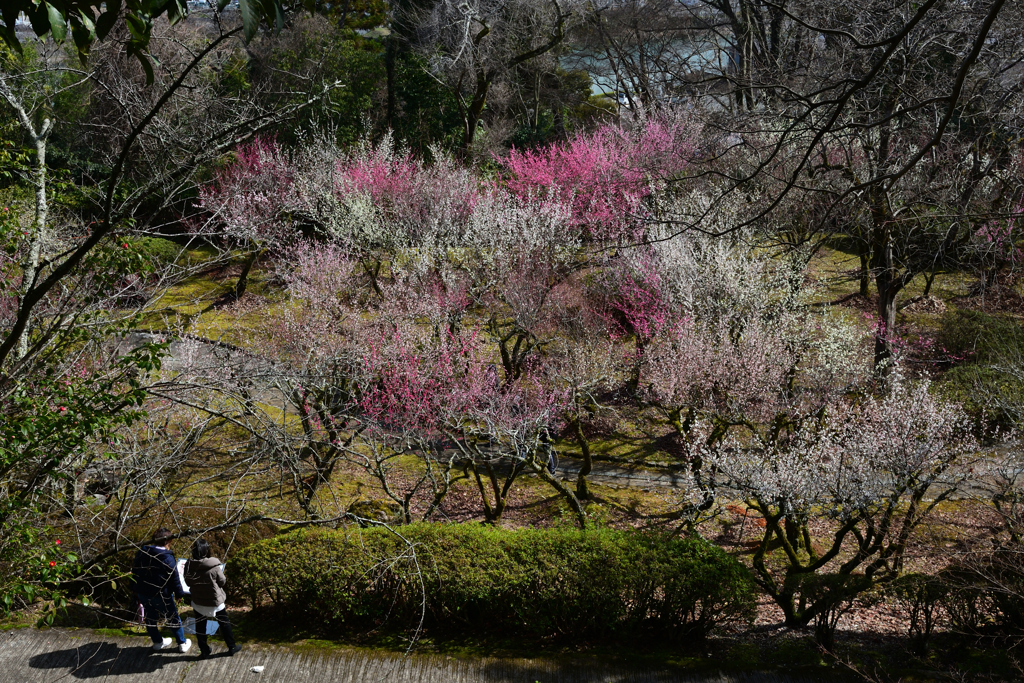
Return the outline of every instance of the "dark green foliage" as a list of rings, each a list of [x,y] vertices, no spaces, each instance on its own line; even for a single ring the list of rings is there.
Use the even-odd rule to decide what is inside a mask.
[[[430,145],[435,144],[447,149],[455,148],[461,135],[461,124],[456,100],[450,91],[444,88],[428,73],[427,66],[423,59],[414,53],[402,53],[396,58],[395,71],[395,110],[392,122],[383,122],[393,128],[395,139],[423,158],[430,158]]]
[[[344,531],[310,530],[296,532],[251,545],[233,559],[228,570],[236,591],[251,603],[304,623],[313,608],[324,629],[332,634],[386,626],[395,629],[415,628],[425,607],[428,628],[476,634],[587,638],[639,637],[652,632],[661,640],[701,639],[720,624],[750,619],[754,604],[754,584],[746,569],[718,548],[699,538],[681,540],[614,530],[526,529],[511,531],[483,526],[418,524],[399,528],[403,538],[383,528]]]
[[[296,18],[288,28],[276,36],[266,38],[252,51],[258,58],[250,63],[252,81],[260,86],[267,106],[277,108],[301,103],[329,84],[339,82],[343,85],[275,131],[280,142],[293,144],[303,135],[324,127],[331,132],[339,144],[349,144],[365,134],[364,123],[375,106],[373,97],[384,77],[381,42],[346,30],[339,30],[323,17],[302,15]]]
[[[160,266],[176,263],[182,252],[182,247],[172,241],[160,238],[145,237],[132,239],[129,241],[142,257]]]

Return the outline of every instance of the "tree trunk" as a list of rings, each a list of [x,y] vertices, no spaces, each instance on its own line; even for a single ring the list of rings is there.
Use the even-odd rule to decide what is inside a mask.
[[[531,469],[543,480],[547,483],[566,499],[577,518],[577,521],[581,529],[586,528],[587,524],[587,516],[586,512],[577,498],[570,489],[563,485],[557,478],[552,475],[542,463],[537,463],[535,457],[531,462]]]
[[[926,279],[926,284],[923,293],[922,297],[926,299],[929,297],[931,289],[937,273],[937,267],[933,267],[931,271]]]
[[[643,357],[646,349],[646,341],[637,335],[636,340],[636,357],[633,364],[627,384],[627,391],[629,396],[636,396],[639,390],[640,374],[641,374]]]
[[[872,193],[870,209],[873,225],[871,250],[872,256],[872,271],[874,275],[878,296],[874,356],[875,369],[883,375],[888,374],[889,362],[893,355],[893,345],[895,329],[896,298],[908,278],[909,273],[900,274],[893,253],[892,237],[890,232],[893,220],[887,208],[888,204],[882,190],[876,188]]]
[[[22,280],[19,293],[19,299],[23,299],[28,294],[38,274],[42,245],[46,237],[46,223],[48,214],[47,171],[46,163],[47,141],[53,127],[53,122],[45,118],[38,133],[25,112],[10,96],[7,101],[14,106],[19,117],[22,127],[32,140],[36,154],[33,172],[33,183],[35,187],[35,211],[31,231],[28,236],[28,249],[22,264]],[[28,355],[28,324],[18,338],[17,354],[20,359]]]
[[[478,72],[476,79],[476,87],[469,105],[464,111],[464,137],[462,143],[462,150],[464,155],[468,156],[471,150],[479,124],[482,113],[486,105],[486,100],[491,79],[482,72]]]
[[[859,287],[859,292],[860,296],[866,299],[869,297],[870,269],[870,253],[866,247],[859,256],[860,260]]]
[[[233,295],[235,300],[240,299],[244,294],[247,288],[249,274],[255,263],[262,254],[264,250],[257,250],[252,253],[244,264],[241,272],[235,286]]]
[[[576,489],[576,495],[578,499],[585,500],[589,500],[591,496],[586,478],[593,470],[593,463],[589,443],[583,432],[581,423],[579,419],[575,419],[573,425],[576,438],[581,448],[581,453],[584,461],[578,474]]]
[[[898,291],[894,270],[891,266],[878,269],[876,276],[876,284],[879,294],[877,308],[877,326],[875,332],[874,362],[876,370],[882,370],[886,375],[889,362],[893,355],[893,337],[895,329],[895,315],[896,311],[895,302]]]

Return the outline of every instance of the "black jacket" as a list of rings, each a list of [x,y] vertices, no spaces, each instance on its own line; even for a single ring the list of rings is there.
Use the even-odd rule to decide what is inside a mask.
[[[161,593],[167,597],[173,596],[179,598],[185,596],[176,567],[176,561],[172,553],[167,549],[154,546],[143,546],[135,555],[132,570],[137,594],[144,597],[151,597]]]

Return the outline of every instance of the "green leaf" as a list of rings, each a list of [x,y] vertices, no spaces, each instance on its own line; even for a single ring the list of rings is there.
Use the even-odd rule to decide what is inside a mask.
[[[281,4],[278,0],[267,0],[268,4],[272,5],[275,17],[275,28],[278,33],[283,30],[284,24],[284,16]]]
[[[60,11],[48,3],[45,3],[46,10],[52,36],[57,44],[64,41],[66,34],[66,18]]]
[[[155,80],[155,76],[152,64],[146,56],[140,53],[138,56],[140,63],[146,74],[146,81],[147,85],[152,85]]]
[[[243,25],[244,39],[246,43],[250,42],[257,33],[260,21],[260,18],[258,10],[259,0],[239,0],[239,6]]]
[[[91,46],[96,37],[94,32],[91,28],[91,21],[90,27],[82,26],[74,26],[72,29],[72,36],[78,51],[79,57],[83,64],[87,61]]]
[[[170,25],[176,25],[188,12],[187,5],[177,0],[172,0],[167,6],[167,14]]]
[[[219,11],[223,11],[223,10],[230,2],[230,0],[218,0],[217,5],[217,10]]]
[[[109,9],[105,12],[101,14],[96,23],[95,30],[97,36],[101,41],[106,37],[115,24],[119,13],[119,8]]]
[[[79,14],[81,18],[82,25],[89,33],[94,39],[95,36],[95,25],[93,20],[91,16],[79,10]]]
[[[126,22],[133,39],[136,41],[144,44],[147,31],[145,22],[140,17],[133,13],[127,13],[125,16]]]
[[[50,28],[50,22],[47,13],[46,7],[39,5],[33,11],[29,12],[29,18],[32,27],[37,36],[42,36],[49,32]]]

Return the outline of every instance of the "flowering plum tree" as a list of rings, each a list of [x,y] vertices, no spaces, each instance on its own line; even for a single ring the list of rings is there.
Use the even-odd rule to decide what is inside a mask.
[[[584,426],[602,412],[610,410],[603,404],[605,395],[618,388],[627,369],[628,357],[623,354],[609,334],[602,318],[584,300],[574,305],[568,303],[561,308],[558,326],[559,334],[547,350],[542,369],[545,381],[565,394],[563,419],[567,430],[577,442],[583,462],[578,474],[575,494],[577,499],[584,500],[592,498],[586,478],[593,471],[593,457]]]
[[[456,241],[465,229],[480,194],[479,182],[472,172],[439,149],[433,149],[434,162],[429,164],[396,147],[389,135],[375,145],[365,140],[353,150],[340,154],[334,165],[332,194],[337,204],[329,226],[335,237],[362,247],[390,250]]]
[[[961,409],[933,398],[926,383],[911,384],[896,375],[886,395],[852,404],[841,400],[830,405],[815,419],[806,419],[793,429],[765,437],[755,431],[729,437],[707,452],[709,461],[746,497],[748,506],[765,516],[764,533],[753,558],[754,570],[763,587],[782,609],[790,625],[802,625],[817,618],[819,637],[828,641],[835,624],[826,619],[838,602],[872,585],[895,578],[900,573],[911,534],[943,500],[949,497],[967,475],[969,461],[977,447],[968,418]],[[828,541],[811,533],[812,519],[829,520],[832,534]]]
[[[631,339],[634,343],[634,361],[627,388],[631,394],[636,394],[640,377],[640,373],[646,350],[653,340],[676,322],[675,317],[685,312],[672,303],[663,278],[662,267],[657,254],[648,248],[642,247],[630,250],[607,265],[599,282],[592,292],[596,313],[606,320],[611,338],[618,340]]]
[[[246,290],[249,274],[256,260],[267,250],[279,250],[295,238],[295,232],[288,227],[288,213],[298,208],[294,187],[295,170],[274,138],[258,137],[238,147],[233,162],[217,171],[213,181],[199,188],[199,206],[212,214],[212,219],[204,223],[199,232],[222,231],[226,237],[250,252],[234,288],[234,298],[241,298]]]
[[[623,320],[640,319],[645,310],[659,333],[646,339],[633,373],[639,397],[661,414],[674,431],[675,448],[686,463],[699,496],[680,513],[684,516],[713,508],[717,498],[715,471],[708,469],[704,451],[717,445],[735,430],[754,430],[768,438],[793,428],[845,394],[863,387],[868,364],[863,355],[862,333],[836,314],[811,312],[802,307],[802,283],[794,284],[790,262],[728,239],[688,235],[657,243],[645,257],[650,285],[638,291],[658,293],[656,297],[623,299],[624,303],[654,301],[654,305],[633,305]]]
[[[589,238],[615,242],[636,241],[644,234],[645,220],[651,217],[651,206],[646,201],[665,186],[665,180],[681,173],[694,153],[696,126],[689,122],[652,119],[641,122],[634,131],[605,125],[592,132],[580,134],[563,143],[556,143],[537,150],[512,150],[504,163],[511,175],[508,181],[509,189],[523,196],[538,194],[570,203],[572,224]]]

